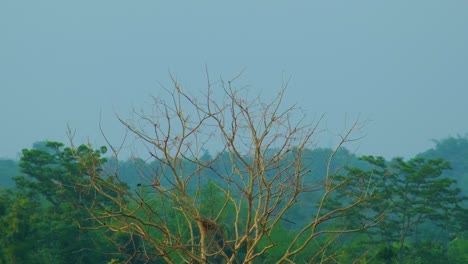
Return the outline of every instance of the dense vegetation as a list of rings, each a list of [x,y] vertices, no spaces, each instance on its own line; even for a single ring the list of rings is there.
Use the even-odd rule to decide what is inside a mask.
[[[345,149],[339,150],[338,159],[349,160],[348,167],[341,177],[353,174],[371,173],[375,180],[381,180],[381,184],[371,192],[379,193],[379,199],[374,202],[376,207],[388,207],[388,212],[377,226],[334,241],[329,251],[336,252],[332,261],[340,263],[351,263],[357,259],[362,263],[466,263],[468,259],[468,242],[466,204],[462,201],[468,192],[466,177],[468,173],[468,160],[463,158],[468,151],[468,138],[458,137],[437,141],[435,147],[408,161],[399,158],[389,161],[376,157],[366,156],[358,158]],[[130,258],[132,263],[162,263],[161,259],[152,262],[135,253],[137,248],[145,246],[129,234],[97,229],[88,229],[92,224],[89,214],[80,204],[93,202],[96,197],[85,190],[77,190],[76,184],[80,180],[80,164],[75,162],[69,149],[58,143],[48,143],[47,148],[35,148],[24,150],[20,161],[2,160],[0,212],[0,263],[117,263]],[[129,184],[124,188],[135,191],[144,191],[145,180],[157,165],[139,159],[120,161],[100,158],[106,149],[96,151],[84,146],[80,146],[81,155],[95,154],[109,168],[119,163],[117,174]],[[301,201],[285,216],[280,228],[276,229],[272,236],[287,240],[289,231],[301,226],[309,214],[302,207],[309,203],[317,203],[320,195],[315,192],[299,197]],[[311,170],[311,187],[326,168],[326,156],[333,150],[325,149],[312,149],[304,157],[304,161],[309,161]],[[335,203],[341,202],[351,195],[358,182],[349,182],[349,187],[336,195]],[[215,197],[220,195],[218,190],[207,184],[205,193],[211,206],[218,206]],[[349,216],[349,226],[358,221],[364,221],[370,215],[363,215],[357,207],[355,212]],[[259,262],[269,263],[275,260],[275,249],[266,253]],[[313,246],[296,257],[297,262],[304,262],[312,253]],[[206,153],[205,157],[208,161],[212,155]],[[285,247],[279,242],[277,248]],[[12,178],[16,185],[11,187]],[[71,184],[76,188],[66,188]]]
[[[58,142],[36,142],[31,149],[24,149],[19,161],[4,160],[0,162],[0,263],[298,263],[468,263],[467,159],[468,139],[463,137],[445,139],[436,142],[436,147],[408,160],[397,158],[388,161],[381,157],[367,156],[358,157],[344,148],[345,143],[354,140],[350,135],[362,125],[358,120],[340,137],[340,142],[335,149],[314,148],[314,138],[318,123],[307,124],[296,107],[282,107],[283,90],[269,102],[250,96],[247,90],[232,88],[232,80],[226,83],[220,81],[221,98],[211,86],[201,101],[182,91],[176,82],[167,99],[155,97],[152,114],[138,113],[139,120],[120,120],[127,129],[147,146],[149,156],[127,160],[119,160],[119,148],[112,146],[96,148],[89,145],[76,145],[70,132],[70,147]],[[221,144],[221,150],[211,154],[206,149],[214,139]]]

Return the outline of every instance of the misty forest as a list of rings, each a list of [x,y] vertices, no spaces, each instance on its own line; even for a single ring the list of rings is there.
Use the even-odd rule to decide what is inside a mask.
[[[369,155],[357,155],[347,144],[366,139],[355,136],[355,132],[365,128],[366,120],[355,120],[339,136],[339,142],[332,148],[321,148],[316,136],[322,133],[320,119],[311,121],[298,106],[285,105],[282,101],[287,88],[268,99],[246,88],[237,88],[234,80],[216,82],[197,95],[185,91],[174,79],[174,88],[164,89],[163,95],[152,97],[151,111],[134,111],[130,118],[118,117],[127,136],[122,145],[110,144],[103,130],[101,135],[109,144],[100,147],[74,140],[74,130],[69,129],[69,142],[44,141],[32,142],[31,148],[23,149],[18,160],[0,159],[0,263],[97,263],[118,264],[133,263],[468,263],[468,136],[458,136],[435,140],[434,147],[408,159],[397,157],[390,159]],[[122,158],[122,146],[130,143],[142,145],[146,154]]]

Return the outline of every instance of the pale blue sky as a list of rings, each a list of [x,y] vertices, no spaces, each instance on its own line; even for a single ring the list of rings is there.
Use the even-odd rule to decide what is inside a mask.
[[[172,72],[188,90],[200,90],[205,86],[205,64],[211,75],[228,79],[246,67],[241,84],[249,85],[252,90],[266,93],[279,88],[283,78],[291,76],[292,80],[286,94],[286,104],[297,103],[313,117],[325,114],[323,126],[336,133],[345,127],[345,120],[357,116],[372,120],[362,133],[366,135],[359,143],[358,154],[410,157],[431,147],[431,140],[468,132],[468,35],[468,1],[414,0],[368,1],[125,1],[1,0],[0,8],[0,158],[15,158],[21,150],[40,140],[66,141],[66,124],[77,130],[76,141],[89,141],[97,145],[104,143],[98,127],[100,112],[104,129],[113,142],[118,143],[125,133],[115,117],[115,112],[126,117],[133,108],[143,108],[150,100],[148,95],[160,93],[159,82],[170,83],[168,72]],[[322,145],[327,147],[333,140],[323,138]]]

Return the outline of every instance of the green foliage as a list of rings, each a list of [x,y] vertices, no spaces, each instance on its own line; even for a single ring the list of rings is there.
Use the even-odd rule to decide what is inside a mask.
[[[401,246],[405,241],[407,237],[412,237],[417,241],[417,235],[420,228],[424,223],[429,223],[443,229],[456,226],[457,214],[461,209],[460,204],[464,198],[459,196],[461,190],[454,188],[455,180],[442,177],[442,171],[450,169],[449,163],[441,159],[427,160],[420,158],[415,158],[406,162],[401,159],[396,159],[392,161],[390,167],[391,173],[387,176],[388,182],[385,189],[382,193],[390,209],[388,216],[385,222],[388,226],[382,235],[390,235],[390,237],[399,237]]]
[[[434,140],[435,147],[424,152],[418,155],[418,157],[433,159],[442,158],[447,161],[451,164],[452,169],[443,172],[443,176],[452,179],[456,180],[456,186],[460,188],[461,192],[464,196],[468,196],[468,159],[466,158],[468,155],[468,135],[463,136],[450,137],[440,140]],[[462,204],[466,207],[464,208],[468,207],[468,201],[466,201]]]
[[[429,261],[445,260],[444,245],[449,231],[458,227],[461,219],[459,217],[464,210],[461,204],[465,198],[460,195],[460,190],[454,187],[456,180],[442,176],[443,172],[450,169],[449,163],[441,159],[433,159],[415,158],[407,161],[397,158],[389,162],[380,157],[365,156],[361,158],[371,165],[368,169],[348,168],[348,174],[340,177],[348,178],[349,187],[340,191],[339,201],[343,202],[358,193],[355,189],[367,185],[358,175],[367,175],[366,180],[377,182],[373,189],[367,191],[368,195],[377,196],[379,199],[372,200],[368,207],[359,209],[360,211],[350,217],[349,223],[366,221],[367,217],[379,210],[385,210],[386,214],[378,226],[365,232],[368,236],[365,248],[370,249],[374,256],[366,259],[388,263],[432,263]]]
[[[468,263],[468,233],[466,232],[461,234],[457,237],[448,243],[448,247],[447,251],[448,257],[450,263]]]
[[[112,260],[106,263],[109,264],[122,264],[125,262],[122,262],[116,259],[110,259]]]
[[[130,259],[134,263],[144,263],[146,257],[140,249],[145,246],[145,254],[155,256],[159,254],[157,249],[151,249],[138,234],[123,231],[107,232],[85,229],[94,226],[92,218],[87,209],[92,206],[99,211],[117,212],[119,206],[127,206],[134,216],[149,222],[164,225],[182,239],[189,241],[190,237],[189,229],[197,238],[196,219],[191,219],[193,227],[189,226],[186,217],[167,196],[159,195],[151,184],[154,180],[155,171],[167,173],[161,164],[148,164],[140,159],[122,162],[111,159],[108,164],[102,156],[106,148],[95,150],[90,146],[82,145],[74,149],[57,142],[44,142],[32,149],[24,150],[20,162],[0,161],[6,169],[2,172],[15,177],[16,189],[0,191],[0,263],[108,263],[117,264]],[[347,222],[329,221],[327,225],[338,230],[344,226],[349,227],[358,226],[386,210],[386,216],[377,226],[364,232],[339,238],[320,236],[293,258],[296,263],[308,262],[321,250],[321,245],[329,243],[328,252],[322,252],[323,262],[358,263],[468,263],[468,239],[463,231],[466,227],[466,208],[462,205],[465,198],[457,187],[457,176],[447,161],[440,159],[425,159],[424,155],[429,156],[444,152],[455,161],[454,169],[467,176],[464,159],[448,154],[454,149],[463,154],[466,139],[458,138],[438,142],[436,149],[408,161],[398,158],[388,162],[381,157],[363,156],[360,161],[344,149],[337,153],[341,162],[331,166],[331,180],[347,187],[332,195],[323,213],[364,198],[370,199],[345,213]],[[257,261],[264,263],[275,263],[289,247],[288,241],[294,240],[294,231],[311,218],[310,205],[318,201],[323,191],[310,191],[298,197],[299,201],[259,243],[258,250],[269,248]],[[211,170],[200,171],[203,187],[200,192],[189,194],[195,197],[201,213],[208,220],[217,218],[218,232],[210,239],[214,241],[230,241],[235,231],[229,223],[236,220],[233,206],[226,202],[226,197]],[[305,187],[311,189],[324,179],[318,176],[326,172],[322,164],[328,160],[319,158],[330,154],[326,149],[305,150],[302,160],[311,174],[304,183]],[[211,155],[205,151],[203,161],[219,172],[230,171],[233,159],[225,152],[213,163]],[[98,182],[106,191],[107,197],[96,195],[89,186]],[[120,175],[132,186],[138,199],[128,200],[130,191],[125,183],[119,183]],[[165,240],[165,233],[155,229],[150,232],[152,239],[161,241]],[[167,212],[164,219],[157,219],[148,213],[155,208]],[[106,175],[104,168],[118,167],[117,174]],[[119,227],[116,218],[105,222],[110,226]],[[171,250],[171,258],[177,262],[184,261]],[[349,165],[344,171],[337,165],[346,160]],[[183,170],[196,170],[191,164],[183,164]],[[231,250],[229,242],[223,242],[223,250]],[[237,258],[242,261],[244,252],[240,250]],[[240,222],[247,214],[241,211]],[[215,263],[220,260],[213,257],[209,260]],[[448,233],[454,233],[450,241]]]
[[[105,162],[100,156],[106,149],[95,151],[88,146],[81,146],[76,149],[64,148],[63,143],[51,142],[45,142],[40,149],[23,150],[23,155],[20,161],[20,165],[23,175],[14,178],[17,190],[3,192],[0,198],[0,210],[1,214],[0,223],[0,246],[0,253],[4,256],[3,263],[102,263],[108,258],[102,253],[115,251],[109,249],[110,244],[103,242],[108,239],[103,233],[95,231],[93,232],[80,229],[79,225],[85,225],[89,216],[79,205],[86,206],[93,203],[96,197],[87,191],[85,185],[90,176],[85,169],[91,162],[96,163]]]
[[[4,259],[3,262],[8,263],[12,260],[12,263],[36,263],[35,251],[36,247],[35,243],[31,243],[31,241],[37,241],[38,227],[34,222],[34,220],[40,219],[38,207],[41,205],[36,201],[31,201],[25,197],[14,197],[12,193],[2,193],[1,197],[2,213],[2,217],[0,220],[0,236],[1,244],[0,252],[3,252]],[[24,252],[30,252],[33,254],[24,254]]]

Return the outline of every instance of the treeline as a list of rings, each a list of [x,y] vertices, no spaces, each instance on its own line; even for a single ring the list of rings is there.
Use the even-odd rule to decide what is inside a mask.
[[[297,196],[294,204],[269,231],[269,235],[258,242],[258,253],[273,244],[273,250],[265,250],[254,263],[274,263],[280,259],[282,252],[293,251],[286,242],[295,239],[295,231],[313,227],[315,208],[322,209],[325,223],[317,230],[357,230],[335,237],[332,231],[315,238],[313,243],[305,243],[293,259],[297,263],[321,262],[338,263],[468,263],[468,214],[466,197],[468,193],[468,137],[452,137],[435,142],[435,147],[409,160],[398,158],[387,161],[380,157],[364,156],[358,157],[342,147],[335,153],[330,149],[305,149],[300,155],[305,176],[300,184],[303,191]],[[174,185],[163,175],[174,173],[158,160],[137,158],[123,161],[105,156],[106,148],[94,149],[84,145],[75,150],[54,142],[35,143],[33,148],[24,150],[20,162],[0,159],[0,263],[166,263],[187,261],[173,249],[162,251],[158,248],[151,248],[151,242],[165,241],[165,231],[148,233],[153,237],[146,237],[137,232],[129,232],[124,227],[135,222],[110,216],[124,207],[136,213],[125,217],[164,223],[167,229],[180,230],[189,229],[181,220],[184,212],[159,193],[167,193],[164,187]],[[177,174],[199,174],[201,180],[188,182],[186,188],[201,187],[202,193],[195,193],[207,219],[201,222],[208,228],[216,229],[211,238],[215,243],[208,248],[220,251],[206,261],[212,263],[226,263],[216,256],[235,250],[239,251],[234,262],[242,262],[248,252],[230,247],[229,237],[236,232],[229,222],[246,220],[248,213],[224,203],[225,195],[221,190],[234,190],[230,197],[241,197],[244,193],[235,191],[242,181],[226,182],[221,175],[231,173],[242,160],[233,159],[229,153],[211,153],[205,152],[195,165],[185,160]],[[139,210],[144,207],[153,210],[168,210],[167,219],[148,218]],[[285,169],[280,160],[278,166],[265,173],[270,177]],[[212,223],[211,211],[222,212],[218,222]],[[328,193],[322,186],[326,184],[337,191]],[[96,172],[104,177],[92,180]],[[334,212],[334,208],[349,208],[340,212]],[[297,155],[292,149],[285,157]],[[191,239],[182,233],[177,237]],[[243,172],[236,172],[241,180]],[[271,215],[282,213],[274,210]],[[254,202],[262,198],[251,198]],[[225,186],[234,185],[232,189]]]

